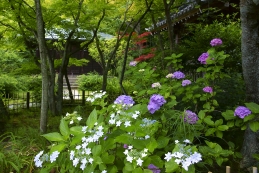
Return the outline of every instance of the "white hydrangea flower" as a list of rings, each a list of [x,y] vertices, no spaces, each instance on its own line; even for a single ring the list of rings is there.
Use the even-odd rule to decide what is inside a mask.
[[[127,121],[124,123],[125,127],[131,126],[130,122],[131,123],[130,121]]]
[[[165,160],[167,161],[171,160],[173,156],[171,152],[167,152],[169,153],[165,154]]]
[[[142,166],[143,160],[142,161],[139,157],[137,161],[137,165]]]
[[[56,162],[56,159],[58,156],[60,152],[56,151],[54,151],[50,156],[50,161],[52,164],[55,160]]]

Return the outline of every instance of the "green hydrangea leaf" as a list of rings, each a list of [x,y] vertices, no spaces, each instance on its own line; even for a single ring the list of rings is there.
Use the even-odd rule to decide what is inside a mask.
[[[87,125],[89,129],[93,128],[95,123],[97,122],[97,112],[95,108],[90,114],[87,120],[86,125]]]
[[[60,133],[56,132],[52,132],[54,133],[50,133],[42,135],[43,137],[52,142],[54,142],[65,141],[63,137]]]
[[[254,122],[249,123],[249,125],[250,129],[254,132],[257,132],[259,129],[259,122],[256,121]]]

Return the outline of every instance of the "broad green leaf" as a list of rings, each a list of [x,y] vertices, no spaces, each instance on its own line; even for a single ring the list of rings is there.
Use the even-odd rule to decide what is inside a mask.
[[[135,168],[132,172],[133,173],[143,173],[142,169],[138,167],[139,168]]]
[[[223,120],[221,119],[217,120],[216,119],[215,126],[219,126],[219,125],[223,124]]]
[[[205,112],[201,110],[198,114],[199,119],[204,119],[205,115]]]
[[[111,173],[117,173],[118,171],[117,167],[114,165],[113,166],[108,168],[108,172]]]
[[[50,152],[51,153],[55,151],[61,152],[62,151],[67,147],[67,144],[63,143],[60,144],[56,145],[55,145],[51,147]]]
[[[71,142],[70,143],[71,146],[77,145],[82,142],[82,138],[86,135],[82,134],[79,134],[81,135],[78,135],[72,138]]]
[[[223,162],[223,158],[222,157],[218,157],[217,156],[216,161],[219,166],[221,166],[221,165]]]
[[[124,169],[129,172],[132,172],[133,170],[134,169],[132,164],[127,162],[126,164],[125,162],[125,165],[123,169]]]
[[[232,110],[227,110],[227,111],[222,113],[222,116],[227,120],[237,119],[236,118],[234,115],[234,111]]]
[[[215,133],[217,137],[222,138],[223,136],[223,132],[218,130],[215,132]]]
[[[149,143],[147,144],[146,148],[151,152],[152,152],[156,149],[158,144],[157,143],[155,139],[153,138],[151,138]]]
[[[216,128],[221,131],[225,131],[228,130],[229,127],[226,125],[221,125]]]
[[[74,126],[70,128],[70,133],[76,136],[79,135],[84,134],[82,131],[82,126]]]
[[[170,138],[162,136],[159,136],[157,140],[157,148],[165,148],[167,146],[170,139]]]
[[[123,134],[118,136],[114,139],[114,142],[118,142],[123,144],[127,144],[131,143],[131,142],[133,138],[131,135],[127,134]]]
[[[214,122],[210,119],[213,117],[210,116],[208,116],[204,118],[204,122],[210,126],[214,126]]]
[[[43,137],[52,142],[53,142],[56,141],[54,142],[64,141],[64,139],[61,134],[57,132],[52,132],[54,133],[50,133],[42,135]]]
[[[255,122],[250,122],[249,125],[250,129],[254,132],[257,132],[259,129],[259,122],[257,121],[253,121]]]
[[[97,121],[97,112],[95,108],[90,114],[87,120],[86,124],[90,130],[91,129],[95,126],[94,125]]]
[[[205,136],[209,136],[213,134],[216,130],[216,128],[210,128],[206,131]]]
[[[176,159],[172,159],[167,162],[165,162],[166,173],[167,172],[171,173],[169,172],[175,172],[179,167],[179,166],[174,160]]]
[[[256,113],[254,114],[259,113],[259,105],[255,103],[251,102],[249,103],[245,103],[245,104],[247,107],[248,108],[253,112],[251,113]]]
[[[156,166],[161,168],[162,166],[163,168],[164,160],[160,159],[162,158],[157,155],[153,155],[155,156],[149,156],[150,160],[151,158],[151,163],[152,163]]]
[[[92,150],[92,154],[95,156],[99,156],[100,155],[102,150],[102,146],[101,145],[98,145],[94,146]]]
[[[70,134],[68,124],[64,119],[61,119],[60,126],[59,125],[60,131],[60,132],[63,136],[65,140],[68,139],[68,138]]]
[[[251,114],[249,115],[245,117],[244,117],[243,121],[244,119],[244,122],[246,122],[250,120],[254,119],[255,115],[253,114]]]
[[[115,156],[114,155],[110,155],[106,152],[104,153],[102,153],[102,159],[103,163],[108,164],[112,164],[114,162]]]
[[[153,171],[148,169],[144,169],[143,173],[153,173]]]
[[[209,147],[213,149],[214,147],[215,149],[216,143],[210,142],[206,140],[205,141],[205,142]]]
[[[222,151],[222,147],[218,144],[216,144],[214,149],[216,153],[220,154]]]

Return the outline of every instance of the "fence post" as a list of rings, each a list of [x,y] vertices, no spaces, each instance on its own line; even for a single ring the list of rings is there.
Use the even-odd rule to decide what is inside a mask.
[[[253,167],[253,173],[257,173],[257,167]]]
[[[82,104],[84,107],[85,103],[85,90],[83,90],[82,93]]]
[[[27,92],[26,101],[26,108],[29,109],[30,105],[30,92]]]
[[[230,166],[226,166],[226,173],[230,173]]]

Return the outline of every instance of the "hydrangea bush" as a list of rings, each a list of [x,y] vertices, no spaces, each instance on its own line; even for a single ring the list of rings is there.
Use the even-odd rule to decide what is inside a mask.
[[[254,131],[259,131],[259,122],[254,120],[255,114],[259,114],[259,105],[252,103],[247,103],[243,106],[237,106],[235,110],[227,110],[219,117],[213,117],[212,113],[216,111],[218,104],[214,97],[217,93],[218,87],[213,85],[215,80],[228,77],[228,75],[222,72],[224,60],[229,56],[222,52],[217,52],[216,47],[224,43],[218,39],[212,39],[211,44],[212,48],[196,60],[202,65],[196,70],[203,75],[193,82],[181,65],[181,55],[173,54],[165,59],[174,71],[169,73],[157,72],[156,68],[151,67],[145,62],[133,62],[129,63],[130,69],[126,74],[126,78],[132,80],[134,92],[129,95],[121,95],[109,106],[105,101],[108,93],[102,92],[93,92],[91,96],[86,99],[94,108],[85,122],[81,122],[82,118],[77,112],[67,113],[60,123],[60,131],[42,135],[51,142],[50,151],[41,151],[34,158],[35,166],[40,168],[41,172],[48,172],[54,168],[62,172],[89,172],[104,173],[123,172],[146,173],[173,172],[192,173],[208,164],[212,166],[215,162],[220,166],[223,162],[227,161],[229,156],[234,155],[233,144],[225,150],[220,144],[209,141],[210,137],[222,139],[223,133],[233,127],[239,127],[243,130],[248,126]]]

